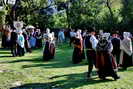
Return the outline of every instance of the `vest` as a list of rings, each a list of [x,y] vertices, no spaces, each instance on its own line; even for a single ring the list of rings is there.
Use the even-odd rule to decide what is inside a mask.
[[[90,37],[92,36],[87,36],[85,39],[85,45],[87,49],[93,49],[92,46],[92,45],[90,41]]]

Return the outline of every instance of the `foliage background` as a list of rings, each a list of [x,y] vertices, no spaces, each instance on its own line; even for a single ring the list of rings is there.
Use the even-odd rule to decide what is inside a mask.
[[[44,10],[48,7],[47,0],[19,0],[21,1],[16,4],[16,8],[15,10],[16,14],[15,15],[17,19],[18,15],[26,24],[30,24],[32,25],[39,26],[42,30],[48,27],[51,28],[78,28],[87,29],[90,27],[94,27],[99,30],[99,29],[103,29],[107,31],[118,30],[127,30],[132,31],[133,27],[133,5],[132,7],[133,1],[131,0],[55,0],[50,4],[52,5],[56,5],[57,9],[59,10],[63,10],[63,13],[56,13],[52,15],[46,15],[48,14],[44,13]],[[6,17],[9,19],[5,20],[10,23],[14,19],[10,19],[10,17]]]

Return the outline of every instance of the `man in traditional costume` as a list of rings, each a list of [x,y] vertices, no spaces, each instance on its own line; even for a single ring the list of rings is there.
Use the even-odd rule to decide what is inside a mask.
[[[95,30],[93,29],[92,28],[91,32],[87,33],[85,40],[86,53],[88,62],[88,72],[87,77],[90,78],[91,76],[92,68],[93,70],[93,65],[95,65],[96,57],[96,48],[98,41],[95,36]]]
[[[119,64],[120,56],[120,51],[121,53],[120,46],[120,41],[121,41],[118,35],[119,34],[115,32],[114,34],[113,32],[111,43],[112,41],[113,48],[112,53],[117,63],[117,66]]]
[[[11,52],[13,57],[17,56],[17,34],[15,30],[14,29],[11,33],[11,39],[10,44],[11,42],[10,46],[11,44]]]
[[[64,31],[65,30],[61,29],[58,34],[58,42],[62,44],[65,40],[65,36]]]
[[[36,36],[36,46],[37,48],[41,48],[42,46],[42,35],[40,29],[37,29],[36,34],[35,38]]]
[[[117,66],[115,60],[112,55],[111,53],[113,49],[112,43],[109,41],[108,40],[108,36],[107,38],[105,34],[104,33],[102,37],[101,35],[101,37],[96,48],[97,52],[96,59],[96,67],[98,71],[99,78],[104,79],[108,76],[110,76],[114,78],[115,80],[119,79],[119,77],[114,69],[117,69]]]
[[[124,70],[128,69],[126,68],[133,65],[132,56],[133,51],[132,46],[132,42],[130,37],[129,39],[130,33],[128,32],[124,32],[123,34],[124,38],[121,42],[120,49],[121,49],[121,53],[120,64],[123,68]]]
[[[71,29],[70,34],[70,44],[69,42],[70,46],[71,46],[71,45],[74,40],[76,36],[76,33],[74,29]]]

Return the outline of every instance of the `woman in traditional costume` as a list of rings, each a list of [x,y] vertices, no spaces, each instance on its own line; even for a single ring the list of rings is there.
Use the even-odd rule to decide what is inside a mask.
[[[6,44],[5,44],[7,48],[10,48],[12,46],[10,45],[11,39],[11,33],[12,31],[10,26],[8,26],[5,33],[6,35]]]
[[[99,78],[104,79],[108,76],[110,76],[114,78],[115,80],[120,78],[118,76],[116,72],[116,71],[113,70],[118,68],[117,67],[115,60],[112,55],[111,53],[113,48],[112,43],[106,39],[108,39],[103,33],[103,35],[100,39],[97,46],[96,51],[97,51],[96,62],[96,67],[98,71]]]
[[[132,56],[133,51],[131,50],[133,50],[132,47],[132,43],[131,38],[129,38],[130,33],[128,32],[124,32],[123,34],[124,38],[121,42],[120,48],[121,50],[120,65],[122,66],[124,70],[128,69],[126,68],[133,65]]]
[[[31,48],[34,48],[36,45],[36,40],[35,35],[34,28],[30,28],[29,27],[30,31],[29,41]]]
[[[43,60],[45,61],[49,61],[49,60],[54,58],[55,52],[55,46],[54,37],[54,33],[50,33],[50,31],[51,30],[47,29],[45,36],[44,34],[45,39],[44,37],[45,41],[45,47],[43,53]]]
[[[6,38],[7,40],[6,34],[6,30],[4,29],[2,36],[2,47],[5,48],[6,48]]]
[[[50,44],[49,39],[49,37],[46,37],[45,40],[45,47],[43,53],[43,60],[45,61],[49,61],[51,58],[51,56],[49,48]]]
[[[55,40],[54,33],[53,31],[50,35],[50,45],[49,49],[51,54],[51,59],[53,59],[55,55]]]
[[[42,46],[42,35],[40,29],[37,29],[36,36],[36,46],[37,48],[41,48]]]
[[[75,38],[73,43],[74,45],[74,49],[72,59],[73,64],[77,64],[81,62],[82,61],[82,57],[83,47],[82,42],[80,38],[80,34],[77,30],[76,38]]]
[[[20,56],[24,56],[25,52],[24,49],[25,45],[25,41],[24,37],[22,33],[23,33],[22,30],[18,30],[17,33],[18,33],[17,42],[17,55]]]
[[[80,29],[79,28],[78,32],[81,43],[82,51],[82,59],[85,59],[85,55],[84,48],[84,40],[82,34],[82,30]]]
[[[27,33],[25,29],[23,29],[23,34],[25,41],[25,48],[26,52],[32,53],[30,52],[32,52],[31,47],[29,41],[28,31]]]

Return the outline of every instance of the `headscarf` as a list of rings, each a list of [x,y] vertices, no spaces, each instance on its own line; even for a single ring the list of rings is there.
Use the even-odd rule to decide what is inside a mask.
[[[133,52],[132,49],[132,42],[130,38],[128,37],[130,37],[130,33],[128,32],[124,32],[123,34],[124,38],[121,42],[120,49],[122,50],[130,56],[131,56]]]
[[[130,37],[130,33],[128,32],[124,32],[123,35],[124,38],[129,38]]]

